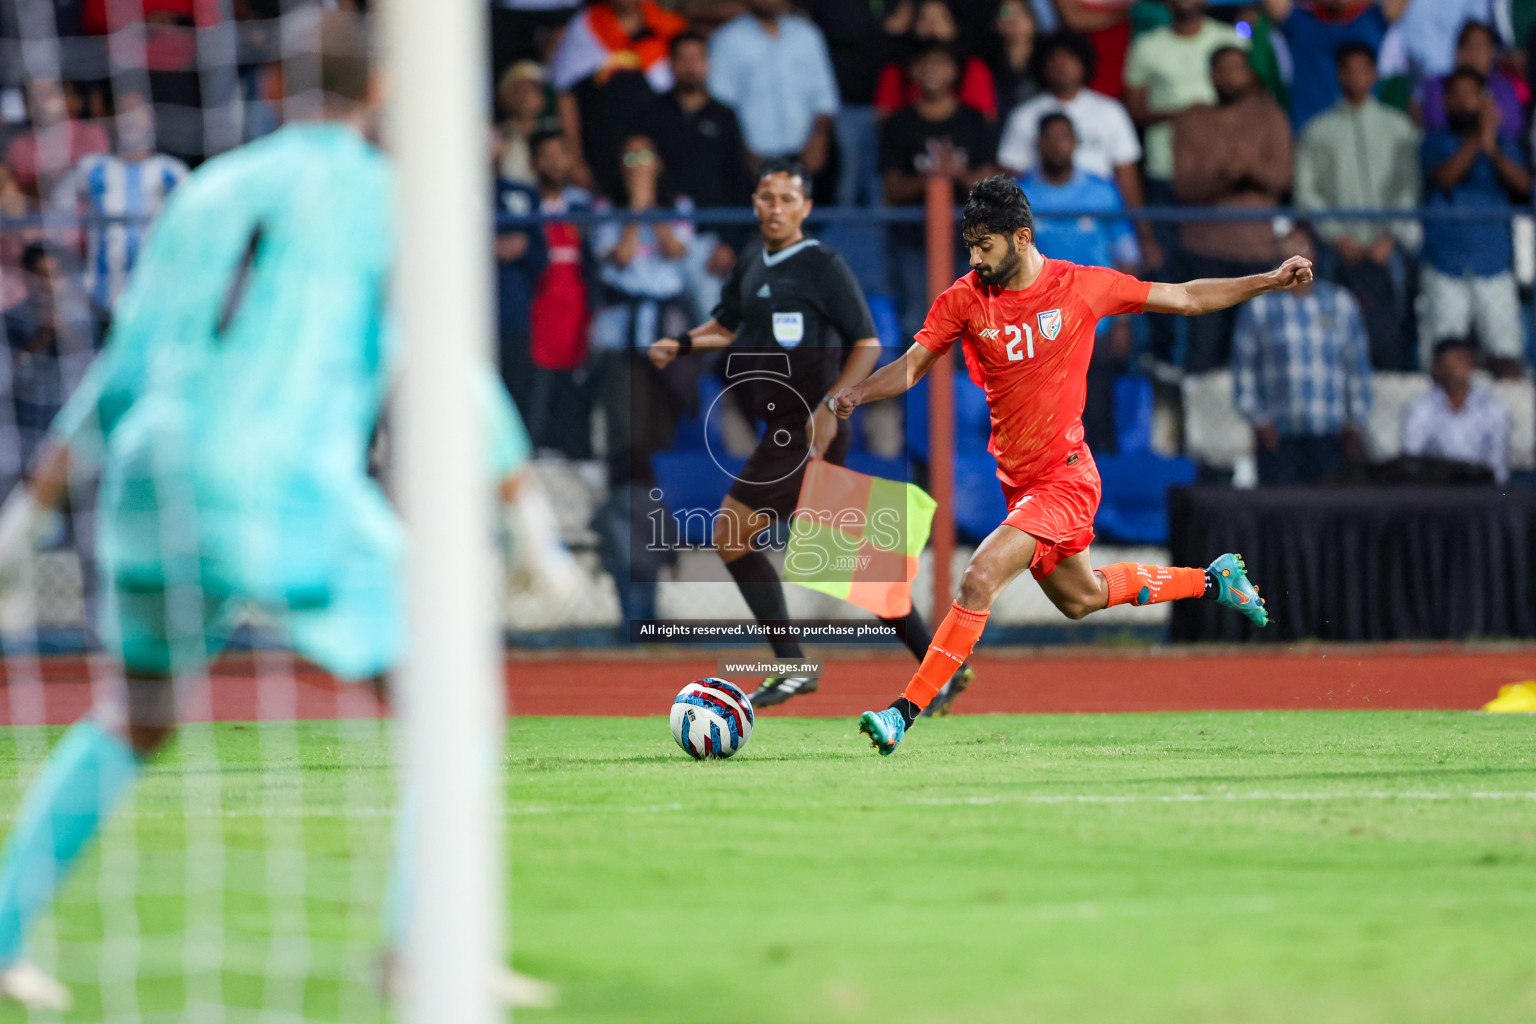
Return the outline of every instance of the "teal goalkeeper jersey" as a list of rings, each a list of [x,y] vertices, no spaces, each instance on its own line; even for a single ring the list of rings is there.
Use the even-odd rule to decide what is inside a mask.
[[[116,313],[107,347],[55,424],[55,433],[79,453],[103,459],[100,547],[105,572],[117,586],[161,586],[187,577],[262,600],[298,604],[323,599],[347,560],[398,550],[400,527],[366,470],[366,452],[389,381],[392,351],[386,291],[393,251],[389,168],[385,156],[345,125],[301,122],[207,163],[174,192],[148,237]],[[483,393],[470,399],[489,406],[492,462],[501,474],[521,464],[529,447],[520,421],[488,367]]]

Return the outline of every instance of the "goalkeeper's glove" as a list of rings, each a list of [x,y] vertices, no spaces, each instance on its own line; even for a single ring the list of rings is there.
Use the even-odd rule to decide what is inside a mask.
[[[571,599],[588,583],[587,577],[562,542],[558,524],[548,496],[531,473],[526,473],[519,482],[515,497],[505,503],[502,522],[505,543],[508,548],[508,588],[510,592],[536,592],[540,597],[555,603]]]
[[[56,528],[57,514],[37,502],[25,484],[18,484],[0,506],[0,632],[30,628],[35,618],[34,585],[36,548]]]
[[[49,531],[52,513],[38,504],[25,484],[18,484],[0,507],[0,591],[13,586],[15,577],[30,567],[36,546]]]

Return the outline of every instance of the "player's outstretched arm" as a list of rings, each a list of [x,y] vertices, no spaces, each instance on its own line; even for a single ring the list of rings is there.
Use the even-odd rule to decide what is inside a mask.
[[[1144,309],[1149,312],[1194,316],[1225,309],[1267,292],[1290,289],[1311,283],[1313,279],[1312,262],[1304,257],[1293,256],[1271,272],[1237,278],[1203,279],[1182,283],[1153,283]]]
[[[939,354],[918,343],[913,343],[901,359],[891,362],[855,386],[840,389],[833,396],[837,417],[847,419],[856,407],[900,395],[915,385],[939,358]]]
[[[650,360],[659,369],[663,369],[680,355],[695,348],[706,350],[728,347],[734,340],[737,334],[712,319],[706,323],[687,332],[679,338],[659,338],[647,349]]]

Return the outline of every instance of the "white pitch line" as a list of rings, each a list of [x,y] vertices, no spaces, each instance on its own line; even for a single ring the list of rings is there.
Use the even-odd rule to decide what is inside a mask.
[[[1159,803],[1163,804],[1229,802],[1303,802],[1360,800],[1375,801],[1407,800],[1418,801],[1495,800],[1536,801],[1536,791],[1480,791],[1458,792],[1414,791],[1375,791],[1285,792],[1253,791],[1246,792],[1148,794],[1031,794],[1016,796],[999,795],[964,797],[914,798],[907,803],[932,806],[984,806],[1014,804],[1114,804]]]
[[[1020,908],[1017,917],[1022,920],[1038,922],[1059,921],[1094,921],[1108,919],[1144,917],[1211,916],[1261,914],[1277,911],[1281,900],[1268,893],[1207,898],[1092,900],[1027,905]],[[1412,909],[1419,913],[1487,907],[1536,906],[1536,893],[1503,890],[1482,895],[1447,895],[1413,901]],[[1284,897],[1288,910],[1308,912],[1316,909],[1305,900],[1290,894]]]
[[[1044,903],[1023,907],[1017,916],[1024,921],[1089,921],[1113,918],[1143,917],[1248,915],[1273,912],[1277,906],[1276,898],[1266,895],[1260,896],[1205,899],[1195,898],[1176,900],[1095,900],[1060,903]]]
[[[1487,801],[1536,802],[1536,791],[1470,791],[1466,792],[1366,790],[1362,791],[1302,792],[1264,791],[1201,793],[1091,793],[992,795],[956,797],[918,797],[899,802],[908,806],[963,806],[1186,804],[1255,802],[1291,803],[1368,801],[1467,802]],[[353,819],[392,818],[393,807],[367,806],[347,806],[320,808],[270,808],[266,807],[228,808],[207,816],[229,819],[287,817]],[[582,814],[625,814],[642,815],[683,812],[691,806],[680,801],[622,807],[602,805],[508,805],[503,812],[507,817]],[[200,816],[156,811],[129,812],[124,817],[142,820],[173,820]],[[848,805],[813,801],[797,805],[803,808],[834,808]],[[0,815],[0,821],[8,821],[12,816]]]

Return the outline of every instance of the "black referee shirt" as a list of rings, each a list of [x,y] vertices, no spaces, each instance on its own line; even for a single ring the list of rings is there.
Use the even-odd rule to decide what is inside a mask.
[[[769,401],[776,384],[787,383],[813,412],[835,384],[854,342],[877,335],[863,292],[842,256],[814,239],[805,239],[770,255],[758,241],[743,251],[725,286],[713,319],[738,335],[727,351],[727,383],[751,373],[765,385],[748,390],[751,409],[763,421],[805,419],[805,409]]]

